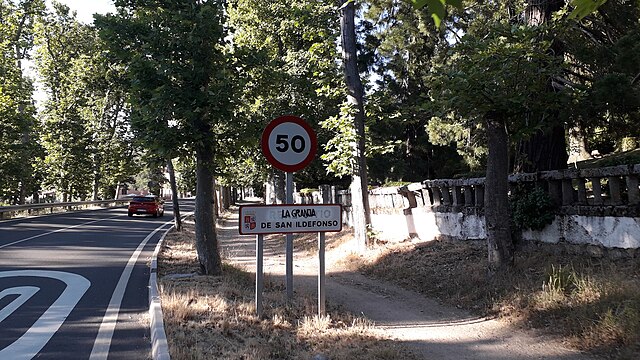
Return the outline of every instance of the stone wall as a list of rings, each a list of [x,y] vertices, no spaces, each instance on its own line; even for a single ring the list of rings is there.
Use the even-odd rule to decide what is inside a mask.
[[[550,196],[555,208],[555,220],[541,231],[525,230],[522,234],[523,240],[556,244],[560,243],[601,246],[605,248],[640,249],[640,164],[581,170],[574,169],[510,175],[509,181],[512,188],[520,184],[538,185]],[[463,239],[485,239],[484,204],[485,195],[484,178],[468,179],[451,179],[429,180],[400,187],[379,188],[369,191],[373,227],[384,239],[401,240],[413,237],[429,240],[441,237]],[[324,197],[328,202],[342,204],[344,209],[343,220],[346,225],[350,225],[350,196],[348,192],[325,187],[318,195],[309,195],[305,201],[315,202]]]

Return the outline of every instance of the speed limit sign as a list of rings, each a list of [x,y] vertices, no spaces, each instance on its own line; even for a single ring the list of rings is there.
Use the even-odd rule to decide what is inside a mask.
[[[300,170],[307,166],[313,159],[316,153],[317,147],[317,141],[316,134],[308,124],[300,118],[295,116],[282,116],[275,119],[269,123],[263,132],[261,140],[262,152],[270,163],[276,168],[286,172],[295,172]]]

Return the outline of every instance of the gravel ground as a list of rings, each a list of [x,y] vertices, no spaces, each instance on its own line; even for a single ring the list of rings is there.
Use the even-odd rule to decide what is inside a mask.
[[[516,329],[502,320],[479,318],[459,309],[445,306],[420,294],[403,289],[391,283],[370,279],[357,272],[350,271],[342,259],[352,252],[352,241],[347,241],[326,252],[326,266],[327,270],[326,291],[327,302],[357,314],[362,314],[374,322],[380,335],[403,343],[420,357],[427,359],[559,359],[567,360],[580,359],[595,359],[595,357],[569,349],[551,338],[527,331]],[[232,263],[243,266],[249,271],[255,272],[255,236],[242,236],[238,234],[237,211],[228,215],[219,228],[219,239],[223,256]],[[305,248],[294,251],[294,292],[315,293],[317,288],[317,254]],[[275,281],[284,280],[285,260],[283,240],[278,236],[270,236],[265,240],[264,261],[264,271],[267,277]]]

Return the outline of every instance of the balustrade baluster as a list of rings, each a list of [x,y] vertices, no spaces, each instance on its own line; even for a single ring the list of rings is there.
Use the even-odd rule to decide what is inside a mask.
[[[636,205],[640,203],[639,177],[636,175],[628,175],[626,178],[627,191],[628,195],[628,205]]]
[[[601,178],[595,177],[591,178],[592,188],[594,197],[593,200],[593,204],[596,205],[603,205],[602,190]]]
[[[608,183],[610,200],[612,205],[621,205],[622,203],[621,190],[622,188],[621,183],[621,179],[618,177],[609,177],[608,179]]]

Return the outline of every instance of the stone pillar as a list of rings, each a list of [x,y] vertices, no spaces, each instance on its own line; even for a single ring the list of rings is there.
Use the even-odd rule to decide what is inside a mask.
[[[587,203],[587,195],[586,190],[585,179],[583,178],[578,178],[578,194],[577,203],[582,205],[586,205]]]
[[[433,194],[433,204],[434,206],[438,206],[442,205],[441,197],[442,195],[439,187],[435,186],[431,188],[431,190]]]
[[[473,190],[471,186],[469,185],[465,185],[464,187],[463,185],[464,195],[464,202],[466,207],[470,207],[473,206]]]
[[[475,185],[475,205],[478,207],[484,207],[485,188],[484,185]]]
[[[455,206],[462,206],[463,204],[462,194],[462,190],[461,186],[454,185],[452,186],[453,204]]]
[[[591,179],[592,186],[594,198],[593,199],[593,204],[596,205],[603,205],[602,190],[602,186],[600,180],[600,178],[596,177],[592,178]]]
[[[628,205],[635,205],[640,204],[639,176],[635,175],[628,175],[626,178],[626,182],[628,193]]]
[[[572,183],[572,179],[563,179],[562,182],[562,205],[572,205],[574,202],[574,191]]]
[[[329,185],[319,185],[319,190],[323,205],[324,204],[330,204],[332,201],[331,190],[331,186]]]
[[[450,205],[452,204],[451,197],[448,186],[442,186],[441,188],[441,192],[442,198],[444,205]]]

